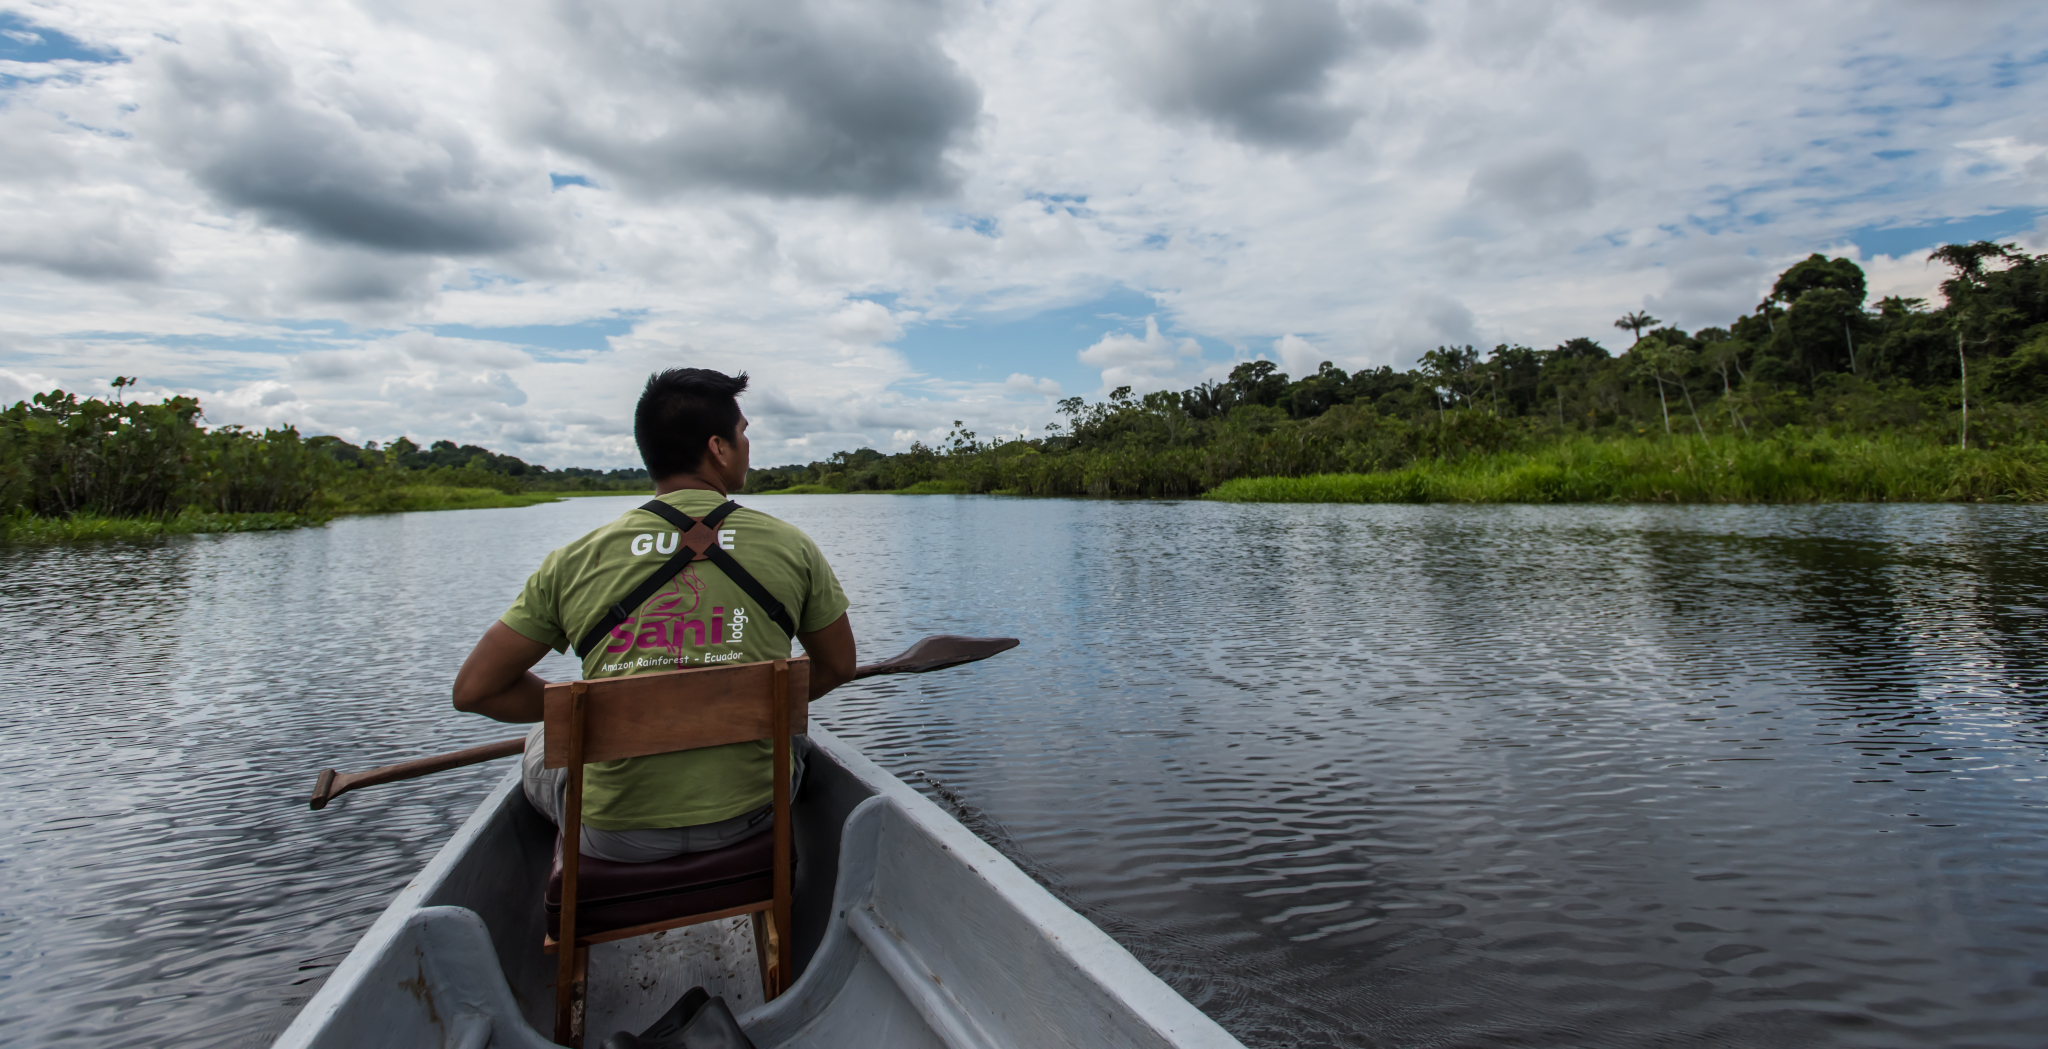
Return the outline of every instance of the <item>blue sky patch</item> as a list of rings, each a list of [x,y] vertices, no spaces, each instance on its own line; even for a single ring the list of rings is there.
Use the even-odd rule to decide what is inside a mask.
[[[1866,226],[1846,232],[1846,238],[1856,244],[1866,259],[1879,254],[1900,258],[1928,252],[1944,244],[1974,242],[1980,240],[2004,241],[2031,230],[2048,209],[2033,207],[2015,207],[1988,214],[1902,227]]]
[[[566,186],[577,186],[595,188],[592,183],[586,176],[579,174],[566,174],[550,172],[549,176],[552,189],[560,189]]]
[[[0,60],[30,63],[40,63],[65,60],[105,63],[121,61],[119,53],[96,49],[63,32],[34,24],[13,11],[0,11]]]
[[[894,345],[916,370],[939,379],[975,382],[1000,382],[1017,372],[1058,381],[1066,394],[1091,392],[1100,384],[1099,370],[1081,365],[1076,355],[1112,331],[1143,336],[1146,316],[1159,316],[1163,332],[1172,326],[1153,296],[1120,286],[1093,300],[1025,315],[985,315],[913,325]]]
[[[982,236],[993,238],[999,236],[999,225],[996,217],[990,216],[960,213],[952,216],[948,221],[949,227],[957,229],[969,229]]]
[[[1992,85],[1999,88],[2010,88],[2019,86],[2024,82],[2021,74],[2032,67],[2048,64],[2048,50],[2042,50],[2030,55],[2006,58],[1992,63],[1993,76]]]
[[[311,350],[332,348],[329,340],[280,338],[268,336],[229,336],[206,334],[163,334],[136,332],[86,331],[67,333],[64,338],[100,342],[126,342],[170,348],[214,349],[269,354],[295,354]]]
[[[350,327],[346,322],[334,319],[267,319],[260,323],[295,331],[340,334]],[[224,317],[220,319],[233,320],[237,318]]]
[[[463,324],[438,324],[427,327],[437,336],[502,342],[537,350],[563,352],[578,351],[602,351],[610,348],[608,338],[627,334],[645,311],[628,311],[610,317],[563,325],[476,326]],[[540,352],[537,357],[548,360],[550,355]]]
[[[1086,206],[1089,198],[1086,194],[1052,194],[1032,193],[1026,195],[1026,199],[1037,201],[1048,215],[1062,211],[1077,217],[1092,217],[1093,211]]]

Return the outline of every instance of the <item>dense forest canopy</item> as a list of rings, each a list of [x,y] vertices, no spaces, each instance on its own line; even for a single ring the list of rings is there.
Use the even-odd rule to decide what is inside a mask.
[[[939,482],[959,490],[1145,495],[1193,494],[1235,477],[1394,469],[1413,461],[1497,450],[1566,434],[1619,436],[1658,433],[1761,440],[1788,428],[1905,433],[1981,447],[2038,439],[2048,392],[2048,255],[2030,255],[2013,244],[1944,245],[1929,257],[1949,267],[1942,306],[1895,296],[1868,303],[1865,274],[1852,260],[1815,254],[1784,271],[1755,309],[1723,326],[1686,332],[1639,311],[1612,322],[1622,335],[1617,351],[1588,335],[1549,348],[1441,346],[1424,353],[1414,369],[1371,368],[1350,372],[1325,361],[1314,374],[1294,378],[1266,359],[1240,363],[1222,381],[1138,396],[1124,386],[1096,404],[1068,397],[1043,438],[984,441],[957,423],[945,442],[889,456],[867,447],[811,463],[763,469],[748,484],[757,491],[811,484],[838,491],[893,490]]]
[[[342,464],[363,469],[394,469],[414,471],[442,469],[466,469],[523,480],[526,490],[583,490],[596,491],[618,489],[646,490],[653,486],[645,467],[605,470],[577,467],[552,469],[471,444],[458,445],[450,440],[438,440],[423,448],[404,435],[381,447],[374,439],[359,448],[337,437],[321,436],[307,439],[307,443]]]

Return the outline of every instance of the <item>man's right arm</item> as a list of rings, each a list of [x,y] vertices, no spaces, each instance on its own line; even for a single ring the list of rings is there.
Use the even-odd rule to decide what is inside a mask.
[[[453,705],[458,711],[481,714],[507,723],[532,723],[542,721],[544,714],[543,688],[547,683],[529,670],[550,651],[549,646],[529,638],[501,622],[494,622],[464,661],[453,686]]]
[[[842,613],[835,621],[817,631],[798,635],[798,640],[811,660],[809,699],[816,700],[852,678],[855,668],[855,641],[848,616]]]

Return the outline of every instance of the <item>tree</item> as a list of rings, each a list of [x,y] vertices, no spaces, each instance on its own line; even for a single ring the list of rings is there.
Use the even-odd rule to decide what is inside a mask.
[[[1497,399],[1506,400],[1511,415],[1524,415],[1533,410],[1537,400],[1542,368],[1542,354],[1526,346],[1500,344],[1489,355],[1486,368],[1494,382]]]
[[[1859,300],[1852,291],[1830,287],[1816,287],[1802,293],[1786,314],[1786,330],[1792,345],[1792,359],[1811,375],[1845,370],[1860,375],[1855,358],[1853,328],[1868,323]]]
[[[1289,385],[1289,377],[1279,371],[1276,363],[1266,360],[1256,360],[1238,364],[1229,374],[1228,383],[1233,392],[1235,404],[1278,405]]]
[[[1947,263],[1955,273],[1940,286],[1948,303],[1948,324],[1955,330],[1960,392],[1960,447],[1967,449],[1969,408],[1966,346],[1991,344],[2005,331],[2028,319],[2026,303],[2004,293],[2009,282],[1996,280],[1985,264],[1994,260],[2007,263],[2006,269],[2032,270],[2040,260],[2019,250],[2016,245],[1980,241],[1966,245],[1945,245],[1930,253],[1929,260]],[[1974,341],[1966,338],[1970,332],[1980,333]]]
[[[1316,373],[1295,382],[1287,388],[1286,406],[1294,419],[1316,418],[1349,398],[1351,377],[1341,368],[1328,361],[1323,361]]]
[[[1727,331],[1719,329],[1708,329],[1700,333],[1705,343],[1704,361],[1718,371],[1723,380],[1724,390],[1723,404],[1732,419],[1745,435],[1749,435],[1749,428],[1735,409],[1732,385],[1729,375],[1731,365],[1741,377],[1740,355],[1747,347],[1740,341],[1730,338]]]
[[[1181,394],[1182,408],[1194,419],[1203,420],[1225,416],[1234,404],[1234,395],[1231,387],[1226,384],[1211,382],[1203,382]]]
[[[2012,355],[1992,364],[1990,386],[1994,391],[2015,400],[2048,400],[2048,333],[2018,348]]]
[[[952,429],[948,434],[948,454],[955,456],[971,455],[982,450],[982,446],[977,440],[976,432],[964,428],[964,423],[960,420],[954,420]]]
[[[1419,369],[1439,393],[1440,422],[1442,418],[1442,394],[1447,392],[1461,400],[1469,400],[1472,374],[1479,363],[1479,355],[1474,347],[1467,345],[1463,347],[1441,346],[1422,355]]]
[[[1649,376],[1657,383],[1666,434],[1671,432],[1664,386],[1667,377],[1680,387],[1696,426],[1704,440],[1706,436],[1683,375],[1696,364],[1696,354],[1678,337],[1658,332],[1630,350],[1638,371]]]
[[[1188,434],[1191,417],[1183,408],[1181,394],[1169,391],[1155,391],[1144,396],[1140,403],[1143,410],[1161,420],[1164,426],[1169,444],[1177,444]]]
[[[388,443],[384,448],[383,453],[386,464],[393,467],[408,469],[420,468],[420,450],[417,444],[411,441],[409,437],[403,435]]]
[[[1597,342],[1589,338],[1580,337],[1571,339],[1548,352],[1550,360],[1558,361],[1581,360],[1608,360],[1612,358],[1607,350]],[[1644,316],[1645,322],[1651,324],[1657,323],[1657,319]]]
[[[1829,289],[1848,294],[1859,307],[1867,295],[1865,274],[1858,265],[1846,258],[1827,259],[1823,254],[1815,253],[1791,267],[1779,276],[1765,302],[1792,305],[1810,291]]]
[[[2048,255],[2034,256],[2018,249],[2016,245],[1980,241],[1967,245],[1947,245],[1930,254],[1930,260],[1947,263],[1956,272],[1940,286],[1948,301],[1947,314],[1967,313],[1988,357],[2000,358],[2036,336],[2035,326],[2048,322]]]
[[[1698,364],[1698,354],[1684,342],[1673,339],[1668,339],[1662,342],[1656,355],[1658,365],[1666,371],[1680,388],[1696,428],[1704,442],[1707,438],[1696,405],[1691,397],[1686,373]]]
[[[1973,290],[1982,285],[1986,276],[1985,264],[1991,260],[2010,261],[2025,257],[2016,244],[1998,244],[1988,241],[1979,241],[1967,245],[1957,244],[1944,245],[1930,253],[1929,260],[1943,262],[1956,270],[1955,275],[1942,284],[1944,295],[1952,294],[1952,284]]]
[[[1635,342],[1641,342],[1643,329],[1654,327],[1662,322],[1646,312],[1636,311],[1627,314],[1613,322],[1614,328],[1631,331]]]

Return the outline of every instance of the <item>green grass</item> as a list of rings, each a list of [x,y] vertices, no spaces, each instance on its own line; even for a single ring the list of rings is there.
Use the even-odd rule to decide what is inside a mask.
[[[900,489],[890,490],[873,490],[849,493],[844,490],[817,484],[799,484],[776,490],[750,494],[773,495],[835,495],[839,494],[896,495],[973,494],[973,487],[968,482],[945,480],[927,480]]]
[[[522,507],[558,501],[563,493],[542,492],[506,493],[494,489],[419,485],[398,487],[356,496],[332,509],[338,514],[352,514]]]
[[[1968,451],[1924,441],[1806,436],[1755,440],[1679,438],[1572,439],[1532,450],[1429,462],[1383,473],[1237,479],[1214,488],[1204,498],[1238,502],[1511,503],[1728,503],[2048,501],[2048,445],[2036,444]]]
[[[142,539],[171,535],[279,530],[323,525],[335,515],[493,508],[514,508],[553,502],[566,495],[632,495],[645,493],[583,492],[570,493],[546,492],[507,494],[494,489],[435,486],[412,486],[391,489],[331,505],[322,513],[296,514],[230,514],[187,511],[166,519],[104,517],[92,514],[45,518],[22,515],[0,519],[0,544],[31,545],[95,540]]]
[[[749,494],[772,495],[812,495],[843,494],[841,490],[817,484],[799,484],[776,490]]]
[[[964,481],[928,480],[882,494],[917,495],[940,494],[971,494],[973,488]]]
[[[50,518],[23,516],[0,519],[0,543],[34,545],[81,541],[146,539],[169,535],[283,530],[322,524],[328,519],[319,515],[202,513],[189,511],[166,519],[103,517],[92,513]]]

